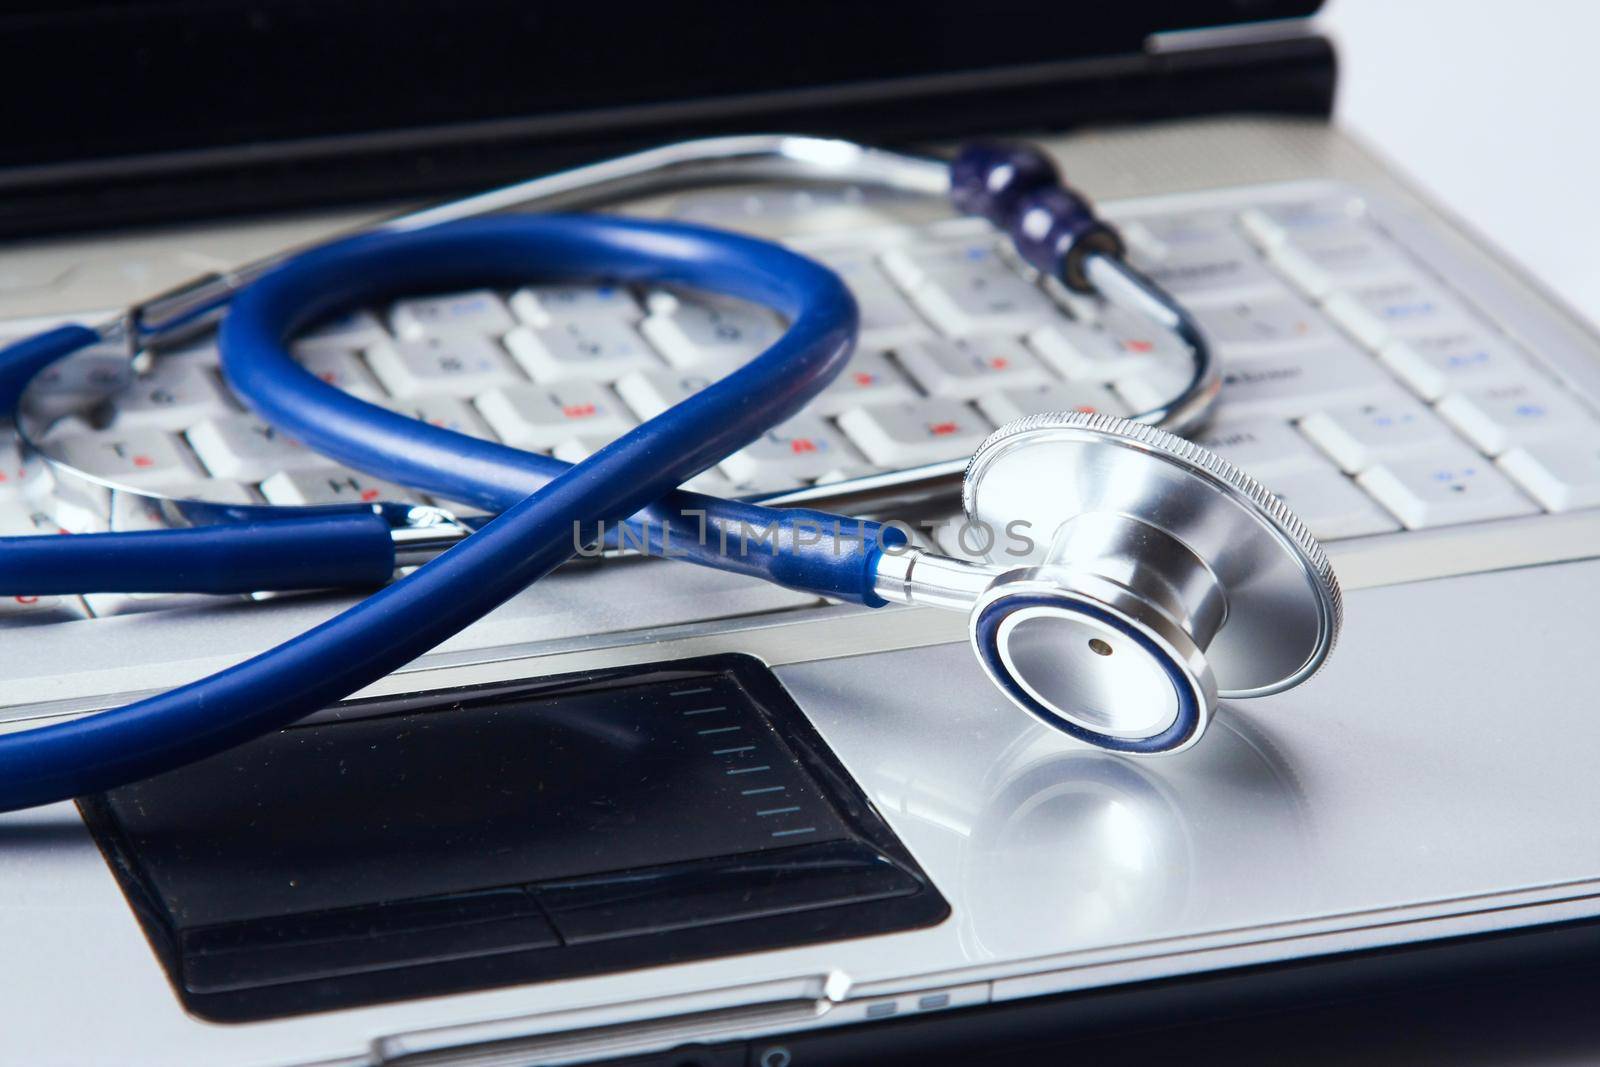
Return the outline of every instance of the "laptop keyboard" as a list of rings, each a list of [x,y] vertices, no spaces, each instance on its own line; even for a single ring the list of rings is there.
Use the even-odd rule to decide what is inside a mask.
[[[1359,196],[1339,192],[1290,201],[1240,189],[1236,205],[1154,213],[1107,210],[1122,225],[1134,262],[1192,309],[1222,359],[1224,387],[1215,418],[1195,439],[1256,475],[1328,541],[1600,506],[1600,426],[1592,410],[1367,217]],[[844,276],[862,305],[862,341],[847,371],[803,414],[689,483],[717,495],[767,493],[963,458],[997,425],[1035,412],[1076,409],[1124,414],[1158,405],[1186,382],[1190,360],[1183,346],[1150,324],[1041,284],[980,223],[955,220],[795,242]],[[758,354],[782,332],[783,322],[762,308],[683,293],[607,287],[529,287],[416,297],[351,315],[295,342],[296,358],[328,384],[438,426],[575,461]],[[52,436],[73,464],[111,480],[172,495],[296,505],[388,500],[455,505],[334,465],[248,414],[221,380],[214,346],[202,344],[164,356],[125,398],[111,427],[63,426]],[[0,442],[0,535],[52,534],[149,525],[139,514],[109,516],[50,494],[47,472],[22,462],[14,440]],[[0,598],[0,625],[93,616],[96,597]],[[146,609],[194,599],[146,597]]]

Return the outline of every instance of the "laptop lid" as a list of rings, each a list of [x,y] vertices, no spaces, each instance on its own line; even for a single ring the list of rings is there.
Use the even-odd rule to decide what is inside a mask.
[[[1175,60],[1148,47],[1155,34],[1308,16],[1321,0],[1141,0],[1112,5],[1009,0],[980,7],[951,0],[823,0],[740,5],[622,1],[602,5],[501,0],[348,0],[335,4],[282,0],[159,0],[111,5],[85,0],[37,1],[0,8],[0,46],[11,59],[0,72],[7,98],[31,104],[12,111],[0,159],[0,235],[221,212],[444,192],[666,139],[745,129],[815,130],[886,141],[958,135],[997,124],[1057,128],[1083,121],[1224,109],[1327,110],[1333,69],[1326,45],[1315,40]]]

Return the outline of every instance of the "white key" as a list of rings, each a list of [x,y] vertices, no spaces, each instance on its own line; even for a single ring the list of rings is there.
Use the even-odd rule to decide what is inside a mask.
[[[359,472],[341,468],[329,468],[321,470],[282,471],[264,480],[260,486],[262,494],[270,504],[303,506],[383,502],[420,503],[420,496],[396,484]]]
[[[1127,406],[1107,388],[1096,383],[1073,382],[1069,383],[1053,383],[1025,388],[1011,389],[978,397],[975,402],[981,413],[992,423],[1000,425],[1042,412],[1091,412],[1122,416],[1129,413]]]
[[[280,471],[313,469],[326,466],[328,461],[300,443],[251,415],[234,415],[205,421],[187,431],[186,438],[201,461],[214,477],[242,482],[258,482]]]
[[[1365,401],[1371,397],[1398,394],[1398,387],[1361,352],[1342,345],[1237,362],[1223,368],[1218,414],[1231,418],[1262,416],[1296,418],[1326,406]]]
[[[1284,241],[1287,237],[1283,228],[1263,207],[1253,207],[1241,211],[1238,217],[1238,223],[1244,232],[1259,248],[1266,250]]]
[[[1153,410],[1168,403],[1178,396],[1191,382],[1193,375],[1193,362],[1187,357],[1163,356],[1160,360],[1146,364],[1140,373],[1122,377],[1112,383],[1112,387],[1124,405],[1131,411],[1141,413]]]
[[[697,475],[679,487],[687,491],[721,497],[731,497],[759,491],[750,487],[737,485],[718,468],[713,467]]]
[[[510,299],[511,308],[518,318],[529,325],[544,328],[574,319],[609,318],[631,324],[637,322],[642,315],[640,307],[626,287],[615,285],[596,285],[592,286],[531,286],[517,290]]]
[[[1396,522],[1344,476],[1325,465],[1319,468],[1287,468],[1267,472],[1265,485],[1301,519],[1319,540],[1333,540],[1392,532],[1399,528]]]
[[[159,361],[165,364],[183,363],[215,370],[220,367],[220,351],[214,338],[210,338],[192,342],[179,347],[160,352]]]
[[[1127,256],[1144,263],[1158,261],[1168,253],[1167,245],[1154,234],[1145,223],[1139,221],[1123,220],[1116,223],[1118,231],[1124,243]]]
[[[730,455],[720,465],[722,471],[737,484],[747,483],[777,487],[800,484],[828,476],[831,480],[869,470],[864,458],[819,416],[802,413],[765,434],[753,444]]]
[[[497,294],[486,289],[397,301],[390,310],[390,323],[397,336],[405,340],[418,340],[432,336],[462,333],[492,337],[504,334],[515,326],[515,319]]]
[[[927,395],[969,400],[992,391],[1013,387],[1017,388],[1050,384],[1054,380],[1041,363],[1019,342],[1010,338],[973,338],[961,344],[938,340],[908,344],[894,351],[899,363]]]
[[[849,438],[875,465],[893,469],[957,458],[971,452],[987,435],[992,427],[969,406],[950,399],[931,398],[926,400],[895,405],[876,405],[856,409],[841,414],[836,421]]]
[[[35,507],[22,500],[0,507],[0,536],[12,537],[21,536],[65,535],[74,532],[60,523],[48,510]]]
[[[386,342],[374,346],[367,351],[368,363],[392,395],[407,398],[431,394],[469,398],[495,387],[521,381],[497,343],[488,338],[464,333],[447,337],[431,337],[423,340]]]
[[[491,441],[499,440],[469,402],[453,397],[437,396],[413,398],[409,400],[391,401],[389,406],[396,412],[436,427]]]
[[[1181,242],[1168,242],[1167,254],[1155,260],[1135,253],[1133,263],[1163,289],[1181,298],[1235,291],[1281,289],[1281,283],[1268,271],[1257,251],[1241,238],[1229,233],[1215,233],[1207,237]]]
[[[1569,438],[1531,442],[1511,448],[1497,460],[1498,467],[1548,510],[1560,512],[1600,506],[1600,432],[1591,430]]]
[[[0,596],[0,628],[19,625],[43,624],[70,621],[87,618],[88,613],[81,598],[74,596]]]
[[[1153,321],[1147,316],[1110,305],[1103,310],[1099,318],[1100,324],[1116,349],[1130,356],[1160,358],[1166,356],[1188,359],[1190,354],[1189,347],[1173,333]]]
[[[1215,305],[1191,308],[1192,312],[1216,352],[1228,358],[1249,358],[1254,356],[1274,354],[1284,348],[1298,345],[1325,343],[1332,339],[1333,332],[1321,315],[1307,303],[1293,296],[1283,295],[1258,299],[1248,297]]]
[[[1323,310],[1366,348],[1377,351],[1392,338],[1430,332],[1471,321],[1460,305],[1436,285],[1417,276],[1411,275],[1376,281],[1361,282],[1333,293],[1323,303]]]
[[[86,515],[68,516],[57,510],[57,520],[81,533],[91,529],[106,529],[119,532],[145,531],[168,528],[168,523],[161,503],[153,499],[124,493],[107,494],[107,502],[99,507],[100,513],[110,512],[109,523],[101,517],[89,522]],[[187,485],[182,493],[166,486],[161,491],[176,498],[188,498]],[[204,481],[189,485],[205,485]]]
[[[101,532],[110,528],[109,521],[114,509],[113,500],[144,499],[128,493],[114,493],[107,489],[75,480],[57,479],[49,470],[40,470],[36,483],[30,484],[30,492],[22,506],[31,510],[27,517],[32,525],[47,532],[57,529],[73,533]],[[144,491],[166,493],[169,487],[164,484],[158,487],[144,486]],[[129,510],[125,502],[120,510]]]
[[[918,394],[901,371],[882,350],[858,349],[843,372],[809,405],[808,410],[829,415],[865,405],[903,402],[916,399]]]
[[[617,398],[605,387],[592,382],[573,381],[551,386],[521,384],[497,389],[480,396],[476,402],[479,412],[503,441],[516,447],[533,450],[549,449],[579,433],[616,436],[635,425]]]
[[[662,363],[631,324],[619,317],[571,317],[549,327],[521,327],[507,335],[503,341],[511,354],[537,382],[556,382],[577,379],[612,382],[632,370],[660,367]]]
[[[1436,449],[1457,442],[1453,433],[1425,406],[1409,398],[1397,396],[1366,403],[1333,406],[1312,413],[1301,420],[1300,429],[1348,473],[1357,473],[1376,463]]]
[[[716,363],[693,370],[683,371],[666,369],[636,370],[626,375],[616,383],[615,389],[632,412],[641,421],[652,418],[683,400],[705,388],[738,367],[733,363]]]
[[[1027,343],[1042,359],[1064,377],[1075,381],[1108,382],[1145,373],[1157,365],[1164,364],[1173,351],[1169,343],[1141,330],[1124,330],[1117,335],[1098,327],[1091,327],[1079,322],[1063,319],[1035,329],[1026,336]],[[1124,325],[1114,319],[1114,325]]]
[[[355,351],[330,347],[301,348],[297,345],[294,351],[297,362],[324,383],[364,400],[379,401],[386,399],[387,395]]]
[[[1019,275],[990,251],[986,257],[926,271],[919,282],[907,292],[913,302],[944,333],[953,337],[969,337],[976,334],[1019,333],[1060,315],[1056,305],[1035,285]]]
[[[1366,207],[1357,196],[1341,193],[1309,198],[1276,202],[1245,210],[1238,217],[1239,225],[1251,239],[1264,249],[1325,227],[1339,227],[1364,217]]]
[[[137,487],[158,488],[162,485],[192,481],[203,474],[179,438],[162,430],[152,429],[133,430],[66,436],[55,442],[64,461],[71,466],[116,483]]]
[[[331,348],[343,350],[360,350],[388,339],[388,334],[375,316],[370,311],[358,310],[325,322],[314,329],[295,338],[292,344],[296,353],[317,348]]]
[[[1195,442],[1260,479],[1283,471],[1302,470],[1328,471],[1328,464],[1312,445],[1285,420],[1268,418],[1217,422],[1192,437]]]
[[[1569,395],[1542,381],[1532,380],[1514,384],[1488,386],[1451,393],[1438,402],[1437,411],[1485,452],[1496,456],[1514,445],[1568,435],[1593,425],[1594,418]]]
[[[119,429],[145,426],[171,430],[182,430],[205,418],[235,411],[214,371],[198,363],[190,362],[170,363],[163,359],[157,361],[150,374],[139,377],[116,400],[116,425]]]
[[[880,258],[882,269],[903,289],[911,291],[934,276],[942,274],[984,274],[995,277],[1021,277],[1000,257],[998,241],[986,235],[964,240],[902,245],[886,250]]]
[[[1194,252],[1234,238],[1231,218],[1220,212],[1185,212],[1173,215],[1156,215],[1121,221],[1118,224],[1134,256],[1141,262],[1159,262],[1171,256]]]
[[[1274,266],[1311,299],[1323,299],[1341,285],[1358,278],[1405,273],[1410,267],[1377,231],[1362,223],[1346,222],[1311,228],[1292,234],[1283,242],[1267,249],[1267,256]]]
[[[1356,477],[1359,483],[1402,521],[1407,528],[1415,529],[1525,515],[1537,511],[1536,506],[1487,460],[1461,445],[1375,465]]]
[[[1464,326],[1389,340],[1379,351],[1379,358],[1426,400],[1435,400],[1452,390],[1525,380],[1532,372],[1528,362],[1508,344],[1472,327]]]
[[[856,299],[860,310],[859,350],[892,347],[931,336],[931,329],[907,301],[889,282],[869,250],[856,250],[817,253],[814,257],[836,271],[849,287]]]
[[[762,353],[782,335],[783,328],[778,318],[766,309],[747,304],[718,301],[692,300],[667,294],[655,294],[652,298],[652,312],[641,325],[641,330],[660,354],[676,367],[691,367],[714,362],[744,362]]]
[[[860,325],[859,344],[863,347],[887,347],[931,336],[932,332],[926,323],[899,292],[886,283],[869,286],[850,283],[860,311]]]
[[[919,258],[915,267],[899,266],[899,274],[918,278],[906,293],[932,324],[953,338],[970,338],[973,334],[1020,333],[1060,315],[1056,305],[1040,288],[1012,269],[987,242],[921,251],[899,250],[885,257],[885,267],[898,258]]]

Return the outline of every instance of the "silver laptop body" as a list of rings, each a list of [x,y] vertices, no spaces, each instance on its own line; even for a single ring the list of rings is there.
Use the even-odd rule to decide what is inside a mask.
[[[857,610],[662,561],[626,560],[566,569],[363,696],[416,693],[721,653],[744,653],[766,663],[949,903],[949,919],[911,932],[246,1023],[210,1023],[185,1012],[109,868],[71,804],[0,816],[0,1061],[18,1063],[309,1064],[585,1062],[700,1043],[748,1043],[752,1062],[781,1067],[807,1034],[1170,978],[1599,917],[1600,857],[1585,817],[1600,804],[1600,741],[1589,680],[1600,524],[1579,464],[1563,464],[1559,450],[1595,449],[1600,342],[1575,316],[1338,128],[1317,120],[1221,118],[1095,129],[1045,140],[1077,185],[1095,195],[1154,269],[1163,264],[1223,336],[1228,315],[1259,322],[1272,300],[1301,300],[1356,369],[1328,371],[1306,345],[1242,331],[1222,340],[1228,383],[1208,441],[1259,475],[1320,529],[1348,596],[1346,630],[1331,663],[1310,683],[1287,694],[1224,708],[1204,743],[1176,757],[1137,761],[1085,750],[1008,705],[968,654],[960,618],[914,609]],[[254,602],[65,600],[0,615],[0,720],[15,730],[102,708],[212,672],[329,615],[345,601],[313,597]],[[347,213],[30,242],[0,250],[0,273],[61,266],[59,284],[0,294],[0,332],[127,302],[203,259],[235,261],[357,222]],[[802,212],[769,190],[717,190],[639,207],[782,237],[824,259],[864,253],[880,265],[974,235],[925,205],[825,197]],[[1387,320],[1397,274],[1464,314],[1511,368],[1481,379],[1427,347],[1432,334]],[[1438,441],[1373,460],[1350,412],[1403,400],[1428,410]],[[1298,212],[1348,203],[1396,259],[1384,267],[1291,229]],[[1571,406],[1556,431],[1519,436],[1492,389],[1527,388]],[[1488,474],[1454,499],[1431,492],[1426,464],[1440,456],[1480,465]],[[1217,282],[1212,260],[1244,247],[1251,257],[1243,280]],[[1186,231],[1220,226],[1240,243],[1183,245]],[[1098,381],[1113,401],[1138,384]]]

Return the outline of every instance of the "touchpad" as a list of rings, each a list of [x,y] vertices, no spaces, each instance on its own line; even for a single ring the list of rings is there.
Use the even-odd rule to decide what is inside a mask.
[[[763,665],[742,656],[717,658],[347,707],[348,719],[287,729],[195,765],[82,801],[86,816],[186,1005],[210,1019],[251,1019],[888,932],[941,921],[946,904]]]

